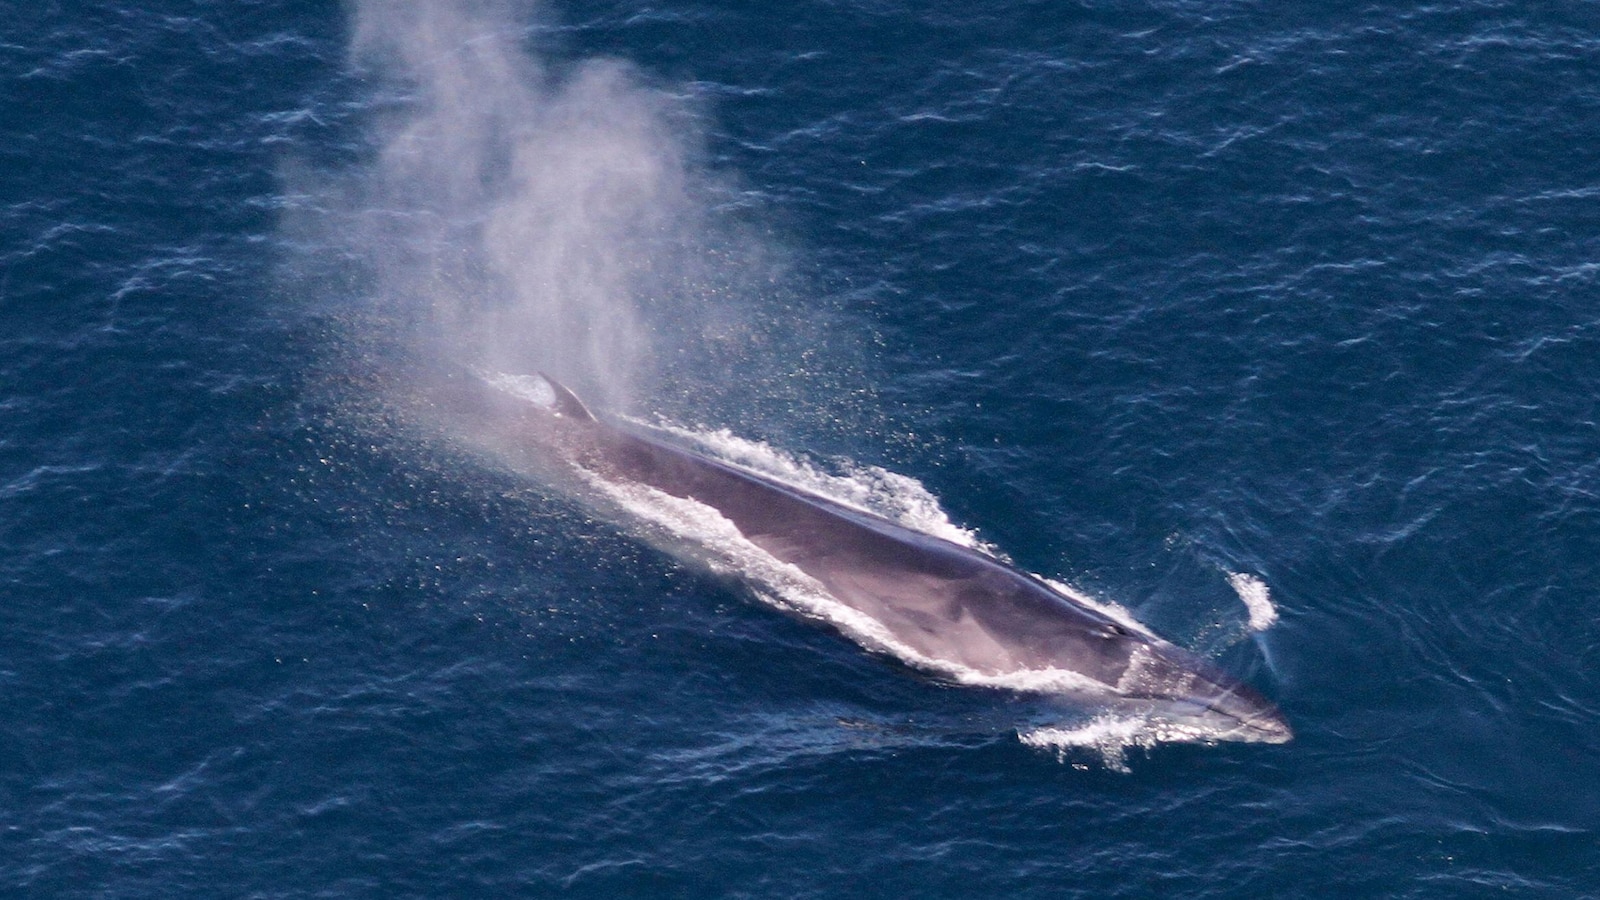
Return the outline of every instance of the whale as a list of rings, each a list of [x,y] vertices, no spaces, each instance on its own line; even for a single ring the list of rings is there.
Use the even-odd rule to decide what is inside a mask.
[[[820,585],[858,624],[851,636],[935,673],[961,673],[959,681],[1057,696],[1087,709],[1124,712],[1147,718],[1157,735],[1179,740],[1285,743],[1294,735],[1282,712],[1260,692],[1207,660],[1164,639],[1133,620],[1063,590],[988,553],[910,527],[770,475],[710,455],[631,422],[595,415],[571,390],[550,376],[523,376],[518,391],[476,369],[436,373],[425,395],[428,403],[503,440],[536,448],[559,463],[610,483],[640,487],[711,509],[752,545]]]

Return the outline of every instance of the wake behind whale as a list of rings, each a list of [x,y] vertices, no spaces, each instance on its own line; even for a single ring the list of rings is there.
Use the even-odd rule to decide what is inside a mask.
[[[1019,571],[953,535],[930,534],[782,478],[708,455],[646,429],[596,418],[568,389],[548,378],[492,376],[456,371],[437,376],[422,391],[427,402],[503,446],[526,447],[573,474],[633,518],[677,541],[696,543],[701,561],[742,578],[787,606],[830,623],[855,642],[960,684],[1068,698],[1087,707],[1135,717],[1140,723],[1140,740],[1286,742],[1293,734],[1277,708],[1253,689],[1131,620],[1064,588]],[[1043,729],[1023,738],[1036,745],[1072,743],[1076,731]]]

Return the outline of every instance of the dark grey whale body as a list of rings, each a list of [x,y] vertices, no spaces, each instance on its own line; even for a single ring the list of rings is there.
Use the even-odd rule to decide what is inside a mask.
[[[839,503],[778,480],[595,418],[568,389],[545,377],[551,400],[545,406],[511,395],[468,373],[451,375],[433,400],[509,434],[545,445],[559,457],[613,482],[638,484],[712,508],[761,550],[818,581],[834,599],[876,623],[909,657],[1013,687],[1039,675],[1053,686],[1045,690],[1076,696],[1088,702],[1141,711],[1174,733],[1206,740],[1288,742],[1293,733],[1275,706],[1254,690],[1201,659],[1145,631],[1128,626],[983,553]]]

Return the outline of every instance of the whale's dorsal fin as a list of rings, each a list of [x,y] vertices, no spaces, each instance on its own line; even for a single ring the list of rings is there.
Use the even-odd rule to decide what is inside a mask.
[[[596,421],[594,416],[571,390],[545,373],[540,371],[540,376],[551,386],[556,398],[555,405],[557,414],[579,421],[590,422]]]

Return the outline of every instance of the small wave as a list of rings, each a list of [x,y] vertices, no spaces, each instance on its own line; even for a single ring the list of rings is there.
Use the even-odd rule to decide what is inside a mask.
[[[1253,631],[1261,632],[1271,627],[1278,620],[1278,612],[1272,601],[1268,587],[1259,577],[1245,573],[1228,573],[1227,580],[1246,607],[1249,615],[1248,626]]]

